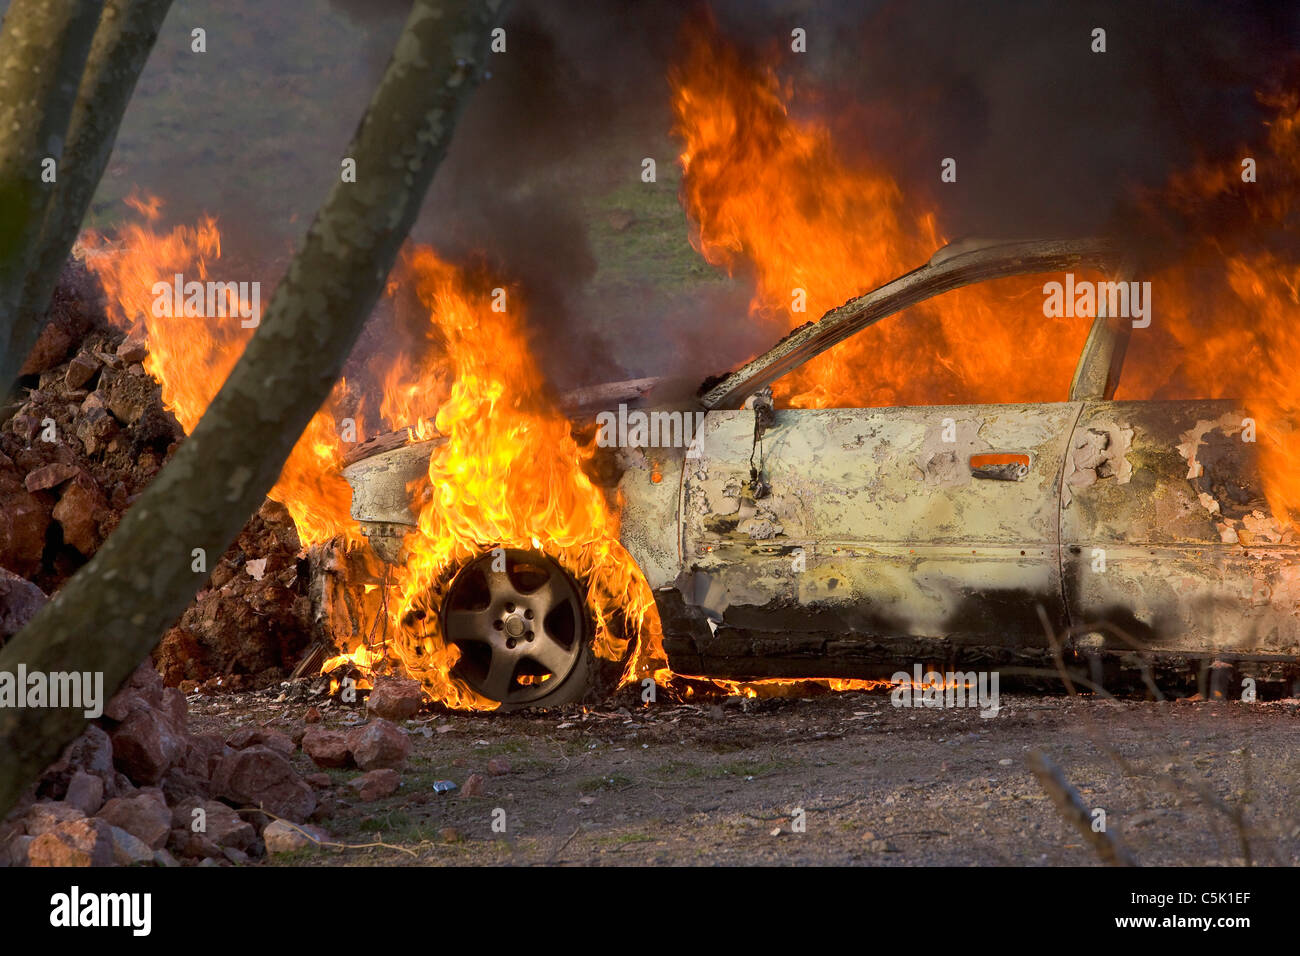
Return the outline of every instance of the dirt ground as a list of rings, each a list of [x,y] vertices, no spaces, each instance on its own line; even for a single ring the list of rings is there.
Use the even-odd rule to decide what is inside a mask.
[[[332,770],[315,821],[349,849],[311,848],[274,859],[273,865],[649,864],[1093,865],[1097,855],[1059,815],[1025,762],[1038,749],[1061,767],[1088,807],[1105,809],[1107,830],[1143,865],[1295,864],[1300,861],[1300,810],[1293,799],[1300,781],[1300,702],[1156,702],[1003,695],[1001,712],[989,719],[972,710],[895,708],[886,693],[848,693],[798,700],[717,700],[524,715],[431,714],[404,723],[415,745],[396,795],[366,804],[345,783],[359,772]],[[300,683],[260,692],[190,699],[191,729],[222,734],[253,722],[300,734],[308,705],[321,706],[325,726],[344,727],[365,720],[364,708],[331,701]],[[435,791],[438,780],[463,785],[473,772],[484,775],[483,795]],[[293,757],[303,773],[319,772],[300,751]]]

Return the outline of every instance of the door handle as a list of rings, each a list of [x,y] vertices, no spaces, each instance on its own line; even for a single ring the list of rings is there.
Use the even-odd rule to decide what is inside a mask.
[[[972,455],[969,460],[969,466],[972,477],[981,479],[1007,481],[1022,481],[1029,475],[1030,459],[1028,454],[1020,452],[1000,452],[998,453],[983,453]]]

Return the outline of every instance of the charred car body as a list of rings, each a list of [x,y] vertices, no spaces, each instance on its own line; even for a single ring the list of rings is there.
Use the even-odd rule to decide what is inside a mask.
[[[768,387],[782,375],[871,324],[941,292],[992,278],[1090,267],[1122,273],[1125,261],[1113,245],[1098,240],[960,244],[940,250],[928,264],[796,330],[770,351],[712,385],[685,412],[700,427],[682,447],[648,448],[623,456],[621,538],[655,593],[670,665],[679,673],[736,679],[884,677],[915,662],[1041,673],[1066,655],[1086,662],[1097,685],[1123,672],[1152,681],[1202,679],[1215,661],[1262,680],[1293,680],[1300,655],[1300,558],[1294,537],[1270,515],[1264,498],[1249,410],[1232,401],[1113,401],[1131,323],[1102,315],[1094,320],[1066,401],[1056,403],[829,409],[773,409]],[[353,512],[382,558],[399,561],[401,538],[415,522],[406,484],[426,471],[431,447],[425,442],[367,457],[344,471],[354,490]],[[489,695],[510,704],[547,704],[575,698],[587,678],[581,657],[551,652],[554,679],[546,689],[491,687]],[[580,600],[551,578],[539,554],[540,587],[559,600]],[[630,383],[632,393],[649,392],[653,409],[653,382]],[[525,596],[528,590],[502,578],[500,587]]]

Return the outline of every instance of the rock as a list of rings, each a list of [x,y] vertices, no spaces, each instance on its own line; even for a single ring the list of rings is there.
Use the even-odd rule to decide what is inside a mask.
[[[124,866],[153,862],[156,849],[151,847],[145,842],[129,832],[117,826],[111,826],[110,831],[115,863]]]
[[[77,476],[68,484],[52,512],[53,519],[60,524],[65,542],[86,557],[91,557],[102,541],[100,527],[108,509],[108,501],[92,478],[83,472],[78,472]]]
[[[237,865],[244,865],[250,862],[250,857],[245,853],[239,850],[228,847],[222,848],[222,855],[231,863]]]
[[[364,770],[384,768],[398,768],[404,763],[412,748],[410,740],[394,725],[380,717],[348,733],[348,742],[357,766]]]
[[[276,820],[267,825],[262,835],[268,855],[277,855],[292,852],[310,846],[329,841],[330,837],[326,831],[314,825],[292,825],[284,821]]]
[[[170,719],[157,709],[145,706],[131,709],[125,719],[111,734],[115,766],[137,784],[154,784],[160,781],[169,768],[184,758],[187,743],[182,730],[178,730]]]
[[[118,374],[109,386],[106,400],[108,409],[118,421],[127,426],[134,425],[142,419],[148,411],[158,403],[159,385],[150,377],[125,374]]]
[[[461,795],[467,797],[475,797],[484,795],[484,788],[485,778],[480,774],[476,773],[469,776],[461,788]]]
[[[82,352],[69,361],[64,376],[64,384],[67,389],[74,390],[79,389],[89,381],[99,370],[103,365],[102,361],[92,353]]]
[[[186,749],[181,765],[189,774],[204,780],[210,780],[213,770],[222,757],[233,750],[218,736],[209,734],[188,736],[186,740]]]
[[[35,804],[29,809],[25,817],[25,828],[28,835],[37,836],[52,831],[62,824],[85,818],[86,814],[75,806],[61,802],[43,801]]]
[[[146,341],[143,336],[130,335],[120,343],[115,354],[126,364],[142,362],[148,353]]]
[[[33,493],[54,488],[76,476],[80,470],[74,465],[58,462],[54,462],[35,469],[26,475],[24,482],[26,490]]]
[[[105,784],[103,777],[94,775],[83,770],[76,770],[69,781],[64,799],[66,803],[77,808],[86,816],[94,816],[103,805]]]
[[[161,710],[175,725],[176,731],[184,733],[187,711],[183,696],[177,691],[165,687],[161,677],[150,663],[146,662],[136,669],[105,707],[105,714],[110,720],[122,722],[131,711],[138,708],[153,708]]]
[[[304,777],[304,780],[313,787],[319,789],[326,789],[332,786],[332,781],[328,774],[322,773],[313,773]]]
[[[267,747],[259,745],[237,751],[222,758],[213,772],[212,783],[217,795],[235,802],[261,808],[274,815],[298,822],[306,819],[316,809],[316,797],[311,787],[300,779],[287,759],[280,753]]]
[[[180,865],[173,855],[166,849],[155,851],[154,860],[155,865],[162,867],[176,867]]]
[[[181,766],[177,765],[170,768],[159,783],[169,805],[193,797],[206,796],[209,788],[208,780],[190,773]]]
[[[352,759],[351,749],[348,735],[342,732],[317,727],[313,727],[306,732],[302,739],[302,750],[318,766],[326,768],[340,768],[348,766]]]
[[[503,757],[494,757],[489,759],[487,766],[488,773],[496,776],[508,774],[511,770],[511,766],[508,760]]]
[[[0,644],[2,644],[25,626],[47,601],[47,597],[38,586],[0,567]],[[0,538],[4,534],[0,528]],[[0,539],[0,549],[4,542]]]
[[[35,837],[27,848],[29,866],[62,867],[106,867],[114,864],[114,847],[110,825],[103,820],[83,818],[66,822],[51,830]]]
[[[461,834],[455,827],[447,827],[442,829],[438,832],[442,840],[447,843],[458,843],[461,839]]]
[[[126,775],[115,770],[105,777],[105,794],[106,798],[122,797],[134,795],[138,790]]]
[[[106,448],[120,433],[120,428],[116,421],[103,405],[102,399],[98,405],[77,418],[74,430],[75,435],[81,442],[87,455],[95,455]],[[98,393],[93,393],[87,400],[98,397]]]
[[[171,810],[171,820],[173,828],[185,829],[202,834],[220,848],[231,848],[246,852],[252,849],[256,842],[257,836],[255,828],[228,805],[212,800],[187,799],[179,802]],[[199,809],[203,810],[202,814],[194,812]]]
[[[322,718],[321,712],[316,706],[311,706],[306,711],[303,718],[304,722],[308,724],[313,724],[321,722]]]
[[[400,784],[400,775],[396,770],[388,769],[376,769],[368,772],[350,781],[349,786],[356,790],[361,800],[368,802],[384,798],[396,792]]]
[[[287,735],[278,731],[262,727],[252,727],[237,730],[226,739],[226,744],[232,748],[238,750],[257,745],[266,746],[281,753],[287,757],[291,756],[297,749],[292,739]]]
[[[221,854],[221,848],[204,833],[195,832],[187,828],[176,827],[169,833],[168,848],[181,856],[193,859],[203,859],[217,856]]]
[[[0,566],[18,575],[33,575],[41,570],[47,530],[52,519],[49,497],[28,492],[16,474],[0,472],[0,501],[4,501],[4,507],[0,509]]]
[[[151,850],[162,848],[166,843],[172,824],[172,814],[163,799],[151,793],[143,792],[134,796],[109,800],[98,813],[97,818],[124,830],[148,844]]]
[[[24,867],[29,865],[29,848],[35,838],[28,835],[20,835],[0,844],[0,866]]]
[[[40,783],[40,794],[61,798],[67,795],[73,779],[78,772],[84,772],[102,780],[104,789],[102,795],[111,796],[120,795],[111,792],[115,775],[111,739],[101,727],[93,723],[88,725],[82,735],[67,746],[59,758],[43,774]]]
[[[103,324],[104,306],[102,292],[97,281],[83,263],[70,258],[61,272],[46,314],[46,322],[32,351],[27,355],[19,375],[31,375],[46,371],[61,363],[73,348],[82,341],[95,326]]]
[[[370,713],[378,717],[390,720],[404,720],[413,717],[419,710],[423,700],[423,691],[420,683],[416,680],[387,677],[377,678],[367,701],[367,708]]]

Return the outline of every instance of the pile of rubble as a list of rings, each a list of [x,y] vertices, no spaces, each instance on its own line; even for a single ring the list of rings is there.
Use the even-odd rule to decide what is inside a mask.
[[[146,663],[105,706],[104,714],[68,747],[0,825],[0,866],[232,865],[330,840],[325,831],[306,822],[329,816],[333,779],[326,773],[300,774],[293,764],[299,747],[319,767],[360,769],[345,786],[364,802],[394,794],[412,743],[391,720],[413,715],[420,705],[420,688],[415,681],[394,681],[372,696],[370,721],[343,732],[314,726],[320,715],[309,708],[299,731],[291,735],[265,727],[245,727],[226,737],[188,732],[186,699],[178,689],[165,687],[157,671]]]
[[[51,305],[48,324],[21,370],[17,399],[0,410],[0,645],[17,631],[48,596],[85,564],[183,440],[182,428],[162,404],[159,384],[145,371],[146,344],[108,324],[102,293],[95,277],[74,259],[65,269]],[[292,520],[283,506],[268,501],[214,566],[206,587],[161,644],[155,659],[170,686],[184,682],[262,686],[290,670],[312,638],[307,569]]]

